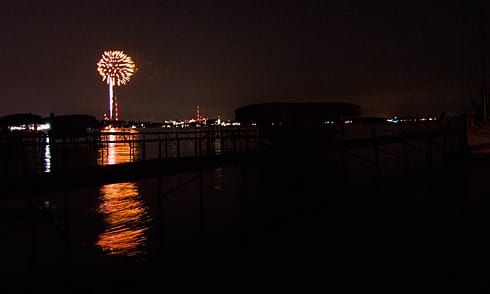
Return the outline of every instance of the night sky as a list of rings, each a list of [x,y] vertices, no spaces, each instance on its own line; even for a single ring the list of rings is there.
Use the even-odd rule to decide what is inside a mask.
[[[97,72],[96,65],[104,50],[119,49],[131,56],[139,68],[127,85],[114,89],[119,100],[120,120],[150,120],[181,119],[193,117],[198,103],[204,116],[234,119],[234,109],[248,104],[264,102],[348,102],[360,104],[364,115],[391,116],[438,114],[442,111],[457,115],[470,105],[470,96],[477,100],[481,80],[480,11],[487,20],[490,6],[478,0],[416,1],[356,1],[352,0],[330,1],[105,1],[20,1],[2,2],[0,13],[1,54],[2,72],[0,82],[0,116],[27,111],[47,117],[51,112],[58,114],[91,114],[100,119],[107,110],[108,88]],[[485,32],[490,28],[488,21]]]

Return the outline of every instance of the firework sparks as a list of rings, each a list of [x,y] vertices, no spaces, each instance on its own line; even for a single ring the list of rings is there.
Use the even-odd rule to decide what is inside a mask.
[[[134,73],[136,68],[134,63],[131,57],[127,56],[123,51],[119,50],[114,50],[112,51],[105,51],[97,64],[97,69],[102,78],[103,81],[106,81],[109,86],[109,117],[112,121],[113,117],[113,86],[119,86],[124,85],[129,81],[131,77]]]

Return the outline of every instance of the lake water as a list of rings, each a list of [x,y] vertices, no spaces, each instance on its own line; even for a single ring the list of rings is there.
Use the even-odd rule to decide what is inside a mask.
[[[222,234],[235,228],[238,224],[241,196],[241,168],[230,166],[194,173],[117,183],[60,193],[37,194],[29,201],[24,197],[20,200],[13,199],[2,201],[1,209],[3,218],[1,225],[3,234],[2,255],[3,282],[14,290],[20,286],[19,290],[23,289],[21,281],[29,282],[33,289],[40,285],[44,289],[63,289],[68,274],[78,288],[82,286],[76,277],[99,273],[119,280],[119,275],[112,275],[111,272],[134,272],[142,267],[148,268],[148,262],[163,254],[164,248],[171,257],[174,251],[181,252],[183,246],[190,248],[204,236],[204,222],[206,233]],[[196,147],[192,134],[180,134],[182,139],[178,147],[173,140],[167,147],[166,153],[158,148],[164,148],[155,141],[144,144],[118,143],[122,138],[118,135],[108,135],[103,139],[110,141],[96,152],[83,145],[76,146],[56,144],[22,150],[31,157],[20,164],[9,162],[9,174],[32,172],[47,172],[90,165],[110,165],[154,158],[161,156],[176,157],[177,153],[181,156],[195,155],[195,152],[219,154],[237,147],[231,142],[222,142],[222,138],[214,138],[209,146],[203,143],[201,151]],[[92,276],[93,281],[85,286],[90,287],[96,285],[97,277]],[[136,139],[141,138],[141,133],[135,132]],[[15,195],[16,191],[4,191]]]
[[[490,161],[485,159],[473,160],[460,155],[444,161],[440,152],[434,152],[429,165],[423,145],[410,145],[411,163],[408,169],[402,162],[385,153],[381,154],[381,174],[369,161],[374,155],[371,148],[359,150],[342,160],[338,153],[313,154],[295,157],[273,154],[260,161],[196,172],[93,187],[62,193],[39,194],[32,200],[7,200],[1,202],[2,264],[1,283],[8,292],[111,292],[121,290],[132,292],[185,292],[189,291],[240,292],[295,290],[348,291],[382,290],[392,292],[419,292],[425,290],[457,289],[464,292],[481,289],[486,278],[487,250],[490,238],[489,227],[488,175]],[[112,164],[130,161],[141,156],[141,150],[125,144],[112,143],[96,159],[99,164]],[[401,146],[386,146],[391,154],[402,154]],[[221,144],[215,144],[215,152],[219,153]]]

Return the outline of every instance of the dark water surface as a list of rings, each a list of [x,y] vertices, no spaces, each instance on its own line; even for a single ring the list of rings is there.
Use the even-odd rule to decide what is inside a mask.
[[[490,159],[470,159],[465,156],[455,156],[445,161],[435,153],[430,165],[424,153],[413,151],[409,168],[396,160],[383,157],[379,175],[375,166],[351,156],[342,161],[339,154],[308,155],[272,154],[262,161],[186,174],[107,185],[62,193],[39,195],[32,202],[16,200],[2,202],[1,284],[7,292],[51,292],[77,293],[130,292],[214,292],[229,293],[294,291],[348,293],[383,292],[394,293],[445,292],[476,293],[485,292],[489,264],[490,218],[489,183]]]

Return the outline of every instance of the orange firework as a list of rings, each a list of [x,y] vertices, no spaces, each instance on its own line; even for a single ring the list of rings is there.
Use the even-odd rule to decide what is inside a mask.
[[[136,68],[134,61],[121,50],[112,50],[110,51],[105,51],[97,64],[97,69],[102,78],[103,81],[106,81],[109,86],[109,119],[113,119],[112,108],[113,110],[113,86],[120,86],[126,84],[134,73]]]

